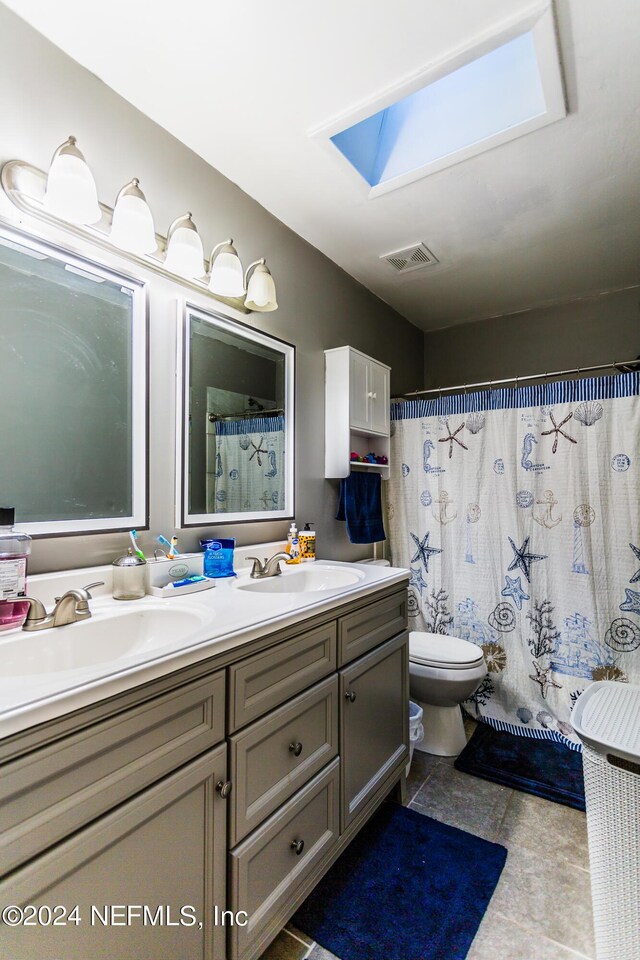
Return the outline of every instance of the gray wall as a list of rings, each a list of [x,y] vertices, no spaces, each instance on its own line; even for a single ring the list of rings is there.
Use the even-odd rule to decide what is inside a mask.
[[[0,5],[0,163],[17,157],[47,170],[54,148],[73,132],[91,167],[102,199],[112,205],[119,188],[133,176],[140,178],[162,234],[175,217],[191,209],[206,248],[231,235],[245,264],[265,255],[277,282],[279,310],[272,314],[251,314],[245,322],[297,345],[296,461],[296,516],[301,523],[308,519],[316,524],[320,556],[355,560],[370,551],[348,545],[343,525],[334,521],[337,484],[324,480],[323,349],[349,344],[392,366],[392,393],[406,392],[422,380],[423,335],[258,205],[242,191],[43,38],[4,7]],[[176,317],[175,297],[182,295],[179,286],[149,274],[150,333],[150,536],[174,530],[175,401],[174,397]],[[34,544],[31,572],[107,563],[128,544],[124,534],[41,539]],[[219,535],[235,535],[242,544],[285,538],[286,522],[213,527]],[[65,245],[132,274],[131,265],[67,238]],[[0,216],[15,223],[22,219],[4,196],[0,197]],[[180,547],[187,549],[195,546],[203,530],[180,533]],[[216,309],[215,301],[189,296],[198,305]]]
[[[640,286],[625,290],[448,328],[425,335],[425,387],[445,386],[561,370],[635,358],[640,354]]]

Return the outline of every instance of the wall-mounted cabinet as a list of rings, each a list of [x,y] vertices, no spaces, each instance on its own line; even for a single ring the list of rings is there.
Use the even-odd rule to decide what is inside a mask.
[[[351,451],[364,455],[370,452],[389,457],[390,367],[350,347],[346,346],[325,351],[325,477],[330,478],[342,478],[348,475],[351,468],[375,470],[387,477],[389,466],[350,462]]]

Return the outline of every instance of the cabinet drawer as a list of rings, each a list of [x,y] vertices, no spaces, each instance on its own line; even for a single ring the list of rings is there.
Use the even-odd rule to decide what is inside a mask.
[[[336,667],[336,622],[329,622],[273,647],[264,653],[247,659],[229,668],[230,703],[229,708],[230,727],[231,733],[281,704],[334,671]]]
[[[338,677],[334,675],[230,738],[230,777],[233,784],[232,803],[230,814],[230,845],[234,846],[315,774],[338,754]]]
[[[255,956],[255,948],[268,924],[270,915],[292,896],[292,892],[337,842],[339,830],[338,800],[339,761],[337,757],[328,767],[308,784],[274,815],[230,854],[230,883],[231,909],[247,911],[249,921],[245,927],[235,926],[230,929],[231,960],[241,960],[250,950]],[[299,855],[292,847],[293,842],[303,841],[304,847]]]
[[[2,826],[0,830],[0,873],[5,873],[217,743],[224,739],[224,671],[198,680],[55,742],[0,767],[0,803],[2,810]]]
[[[339,666],[343,666],[399,633],[407,629],[407,594],[405,589],[392,595],[372,602],[358,611],[339,618],[338,648]]]

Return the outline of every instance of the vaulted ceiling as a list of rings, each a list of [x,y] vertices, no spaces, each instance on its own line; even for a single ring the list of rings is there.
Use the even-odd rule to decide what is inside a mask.
[[[201,0],[112,0],[100,7],[82,0],[5,0],[6,5],[148,116],[176,136],[314,246],[419,327],[428,330],[640,283],[640,3],[636,0],[556,0],[555,11],[568,109],[567,118],[370,201],[367,187],[341,159],[322,148],[310,132],[475,43],[516,16],[541,5],[520,0],[368,0],[328,0],[320,5],[291,0],[206,3]],[[439,264],[403,275],[378,258],[383,254],[421,241],[435,254]]]

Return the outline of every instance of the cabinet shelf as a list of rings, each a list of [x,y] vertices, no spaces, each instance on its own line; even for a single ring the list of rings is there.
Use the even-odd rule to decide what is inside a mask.
[[[389,464],[376,464],[353,461],[349,461],[349,465],[352,470],[353,468],[360,469],[368,469],[384,473],[389,471]]]

